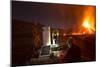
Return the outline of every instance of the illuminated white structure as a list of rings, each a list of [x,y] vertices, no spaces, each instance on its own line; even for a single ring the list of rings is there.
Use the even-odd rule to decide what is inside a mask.
[[[43,40],[43,45],[41,49],[39,57],[46,57],[50,56],[51,52],[52,54],[53,52],[56,57],[59,53],[59,51],[55,51],[51,50],[51,48],[55,48],[59,46],[58,45],[57,39],[59,35],[59,34],[56,30],[56,33],[55,33],[51,31],[50,27],[43,27],[43,34],[42,32]],[[52,40],[52,44],[51,42]],[[51,32],[52,32],[52,33],[51,34]]]
[[[59,31],[56,29],[52,31],[52,43],[51,47],[58,47],[58,41]]]
[[[56,41],[56,39],[52,39],[53,41],[52,45],[50,46],[53,47],[58,47],[58,44],[54,41]]]
[[[50,31],[50,27],[43,27],[43,45],[47,46],[50,45],[51,45],[51,40]]]
[[[50,45],[51,47],[58,47],[57,38],[55,38],[55,35],[57,37],[59,36],[59,34],[58,31],[56,30],[56,33],[53,32],[51,33],[51,30],[49,26],[48,27],[43,27],[43,44],[44,46],[49,46]],[[52,43],[51,43],[51,40],[52,40]],[[51,37],[53,38],[51,39]],[[52,35],[51,35],[52,34]]]

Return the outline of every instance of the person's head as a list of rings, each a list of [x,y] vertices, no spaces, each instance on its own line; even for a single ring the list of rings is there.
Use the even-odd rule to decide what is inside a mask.
[[[76,42],[75,41],[73,37],[69,37],[67,41],[67,43],[69,48],[73,46],[72,45]]]

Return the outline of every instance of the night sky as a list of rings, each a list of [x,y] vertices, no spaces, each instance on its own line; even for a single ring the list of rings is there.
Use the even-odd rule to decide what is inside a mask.
[[[84,10],[85,10],[89,7],[96,7],[94,6],[89,6],[89,5],[87,6],[83,5],[85,6],[80,5],[76,5],[60,4],[48,3],[32,2],[23,2],[13,1],[12,4],[12,18],[20,20],[22,20],[30,22],[37,22],[44,25],[54,27],[52,28],[56,28],[69,29],[67,28],[78,26],[81,22],[84,15]]]

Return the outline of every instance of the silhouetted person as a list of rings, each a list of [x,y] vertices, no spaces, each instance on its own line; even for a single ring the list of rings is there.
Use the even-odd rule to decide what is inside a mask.
[[[76,44],[76,40],[75,40],[71,37],[70,36],[68,43],[67,42],[69,49],[65,56],[65,62],[80,62],[81,60],[81,53],[80,49]]]

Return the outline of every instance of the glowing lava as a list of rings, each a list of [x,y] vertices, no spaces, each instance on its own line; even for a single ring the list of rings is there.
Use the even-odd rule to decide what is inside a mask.
[[[83,23],[83,27],[87,30],[85,30],[85,33],[89,33],[90,34],[94,33],[95,30],[92,23],[91,22],[87,17]]]
[[[83,24],[84,27],[86,28],[90,28],[90,25],[88,21],[86,19]]]
[[[89,6],[85,8],[83,12],[83,17],[82,15],[81,21],[79,20],[80,23],[79,26],[78,26],[74,28],[73,29],[72,35],[78,35],[91,34],[96,34],[96,16],[95,18],[96,15],[95,10],[96,12],[96,8],[95,7],[91,7]],[[81,25],[80,26],[80,24],[81,24]]]
[[[94,34],[95,32],[95,23],[96,25],[95,20],[95,8],[93,7],[89,7],[85,9],[84,14],[82,26],[85,28],[84,32],[90,34]]]

